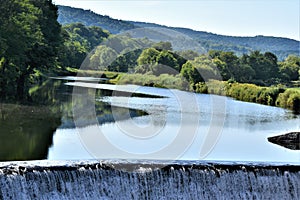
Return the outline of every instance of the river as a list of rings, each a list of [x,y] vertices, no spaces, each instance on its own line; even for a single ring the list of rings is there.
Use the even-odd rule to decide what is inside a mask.
[[[300,152],[288,149],[268,142],[267,137],[300,130],[300,117],[285,109],[238,101],[231,98],[159,88],[131,86],[115,86],[104,84],[100,84],[89,78],[74,81],[71,77],[60,80],[53,80],[36,90],[37,96],[53,96],[45,101],[56,105],[51,107],[43,106],[21,106],[6,104],[2,104],[1,112],[0,159],[4,161],[13,160],[57,160],[102,159],[194,160],[245,162],[256,162],[300,164]],[[77,108],[78,104],[84,104],[88,107]],[[92,110],[83,112],[83,108]],[[87,99],[92,102],[83,103]]]

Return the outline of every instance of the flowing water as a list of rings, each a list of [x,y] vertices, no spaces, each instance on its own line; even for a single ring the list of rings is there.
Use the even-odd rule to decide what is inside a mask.
[[[0,198],[3,199],[289,199],[300,199],[300,185],[299,181],[300,177],[299,166],[265,166],[259,165],[255,166],[247,165],[199,163],[195,164],[180,162],[176,164],[165,164],[166,166],[159,169],[156,167],[162,164],[154,165],[152,160],[151,164],[144,163],[140,164],[128,163],[113,163],[117,169],[111,167],[112,163],[80,163],[81,164],[68,163],[52,166],[41,163],[37,166],[31,166],[27,163],[15,163],[0,167],[0,181],[1,189]]]

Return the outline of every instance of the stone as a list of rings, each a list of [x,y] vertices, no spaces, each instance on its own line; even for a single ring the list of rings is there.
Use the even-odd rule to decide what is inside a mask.
[[[289,133],[282,135],[270,137],[268,139],[269,142],[279,145],[292,150],[300,150],[300,132],[293,132]]]

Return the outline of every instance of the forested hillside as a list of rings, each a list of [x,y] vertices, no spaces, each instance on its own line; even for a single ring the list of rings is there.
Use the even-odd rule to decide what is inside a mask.
[[[59,6],[59,16],[58,20],[62,25],[66,24],[80,22],[88,26],[94,25],[95,26],[99,26],[113,33],[118,33],[135,28],[146,27],[157,27],[168,28],[179,32],[187,35],[200,43],[207,51],[212,50],[232,51],[239,55],[245,54],[256,50],[264,52],[272,52],[277,56],[279,60],[284,60],[288,55],[292,54],[299,55],[299,41],[294,40],[286,38],[272,37],[261,36],[249,37],[236,37],[219,35],[211,33],[200,31],[195,31],[190,29],[169,27],[163,26],[156,24],[149,23],[128,21],[118,20],[111,18],[107,16],[103,16],[95,13],[91,11],[86,11],[82,9],[72,8],[64,6]]]
[[[87,26],[98,26],[109,31],[110,32],[114,34],[118,33],[135,28],[135,26],[131,23],[125,21],[114,19],[113,19],[108,16],[99,15],[89,10],[86,10],[80,9],[64,6],[58,6],[59,10],[58,9],[59,16],[58,20],[62,25],[73,23],[81,23]]]

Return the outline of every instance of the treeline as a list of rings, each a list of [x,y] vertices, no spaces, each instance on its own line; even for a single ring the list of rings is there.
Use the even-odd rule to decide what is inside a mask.
[[[177,51],[172,51],[172,46],[170,42],[164,42],[152,43],[146,39],[134,39],[127,35],[125,36],[114,36],[107,40],[103,45],[99,46],[91,54],[89,58],[89,69],[109,71],[134,73],[158,76],[162,74],[174,75],[179,74],[189,82],[191,88],[195,87],[195,84],[213,79],[217,79],[227,81],[245,83],[251,83],[262,86],[268,86],[283,83],[287,84],[293,81],[298,81],[300,76],[300,57],[292,55],[288,56],[284,61],[278,61],[276,55],[270,52],[263,53],[258,51],[254,51],[249,54],[245,54],[238,56],[232,52],[228,52],[212,50],[205,54],[200,54],[191,50]]]
[[[102,45],[101,48],[110,48],[114,53],[114,61],[103,64],[102,58],[108,59],[100,55],[106,51],[99,51],[97,57],[99,62],[94,63],[91,69],[104,71],[125,72],[120,74],[110,82],[120,84],[133,84],[149,86],[172,88],[191,91],[229,96],[239,100],[258,103],[266,105],[275,106],[291,109],[296,113],[300,113],[300,91],[297,89],[288,89],[285,85],[290,85],[293,81],[299,83],[300,73],[300,57],[291,55],[283,61],[279,62],[274,54],[270,52],[263,53],[256,51],[241,56],[237,56],[232,52],[217,51],[213,50],[204,55],[200,55],[196,52],[190,50],[186,51],[176,52],[172,51],[172,45],[168,42],[149,43],[151,46],[142,50],[130,52],[131,56],[124,59],[128,53],[120,55],[112,48]],[[125,39],[132,42],[136,40],[129,37]]]

